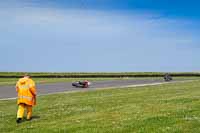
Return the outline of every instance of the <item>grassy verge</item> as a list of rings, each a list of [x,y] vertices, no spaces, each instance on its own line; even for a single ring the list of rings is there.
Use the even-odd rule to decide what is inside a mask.
[[[144,79],[160,79],[158,78],[33,78],[33,79],[37,84],[40,83],[38,84],[47,83],[51,83],[66,82],[72,82],[82,80],[86,80],[86,79],[92,82],[93,81],[111,80],[130,80],[128,79],[132,80],[131,79],[137,80]],[[18,80],[18,78],[0,78],[0,86],[7,85],[15,85]]]
[[[148,77],[146,78],[33,78],[33,79],[37,84],[40,83],[38,84],[46,83],[50,83],[67,82],[72,82],[82,80],[86,80],[86,79],[92,82],[93,81],[111,80],[142,80],[146,79],[151,80],[160,79],[164,79],[160,77]],[[15,85],[18,80],[18,78],[0,78],[0,86],[7,85]],[[200,77],[175,77],[172,79],[177,80],[191,80],[200,79]]]
[[[38,84],[45,83],[50,83],[65,82],[70,82],[82,80],[85,80],[86,78],[33,78],[33,79],[37,84],[40,83]],[[3,85],[15,85],[19,78],[0,78],[0,86]],[[89,81],[95,81],[106,80],[121,79],[119,78],[87,78]]]
[[[37,84],[40,83],[38,84],[47,83],[51,83],[66,82],[72,82],[82,80],[86,80],[86,79],[90,81],[95,81],[110,80],[127,80],[127,78],[33,78],[33,79]],[[0,86],[5,85],[15,85],[19,78],[0,78]],[[136,79],[140,79],[138,78],[133,78]],[[147,78],[150,79],[152,78]]]
[[[56,73],[48,72],[50,73],[44,72],[36,72],[32,73],[28,73],[33,77],[40,78],[76,78],[112,78],[129,77],[163,77],[165,73],[166,72],[89,72],[70,72]],[[25,72],[0,72],[0,78],[18,78],[25,74],[23,73]],[[200,73],[198,72],[171,72],[170,75],[178,77],[183,76],[192,77],[190,76],[195,76],[200,77]]]
[[[18,125],[15,122],[16,111],[17,109],[15,100],[7,101],[0,101],[0,131],[3,133],[11,132],[16,133],[33,133],[37,132],[48,133],[56,132],[65,133],[130,133],[134,132],[147,133],[187,133],[195,133],[200,132],[200,81],[192,81],[194,82],[182,83],[177,83],[154,86],[141,87],[121,89],[112,89],[71,93],[67,93],[44,96],[40,96],[38,99],[38,104],[34,109],[34,119],[31,121],[25,121]]]

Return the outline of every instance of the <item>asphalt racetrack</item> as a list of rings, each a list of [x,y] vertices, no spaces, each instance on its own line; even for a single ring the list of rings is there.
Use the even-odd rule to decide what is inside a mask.
[[[114,80],[102,81],[98,81],[92,82],[91,86],[88,88],[78,88],[72,87],[71,82],[61,83],[55,83],[41,84],[37,84],[37,91],[38,95],[52,94],[55,93],[70,91],[87,90],[94,90],[98,88],[103,88],[116,87],[120,87],[132,85],[139,85],[148,84],[159,83],[163,83],[165,82],[161,79],[139,79],[135,80]],[[0,86],[0,99],[6,99],[18,97],[17,96],[15,89],[15,86]]]

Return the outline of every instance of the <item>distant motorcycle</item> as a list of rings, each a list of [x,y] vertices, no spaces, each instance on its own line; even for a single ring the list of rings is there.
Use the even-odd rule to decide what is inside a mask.
[[[91,84],[89,81],[85,80],[86,81],[80,81],[74,82],[73,81],[72,86],[79,88],[88,88]]]
[[[173,80],[170,74],[166,73],[164,76],[164,80],[167,82]]]

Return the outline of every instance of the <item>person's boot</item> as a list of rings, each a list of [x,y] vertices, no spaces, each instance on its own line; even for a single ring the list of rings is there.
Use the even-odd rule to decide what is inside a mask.
[[[23,122],[22,121],[22,118],[17,118],[16,122],[19,123]]]
[[[27,117],[27,121],[31,121],[32,119],[32,117],[28,118]]]

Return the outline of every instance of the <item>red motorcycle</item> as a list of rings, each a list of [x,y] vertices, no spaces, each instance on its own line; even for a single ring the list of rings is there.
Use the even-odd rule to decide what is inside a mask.
[[[86,81],[80,81],[74,82],[73,81],[72,86],[79,88],[88,88],[91,84],[89,81],[85,80]]]

